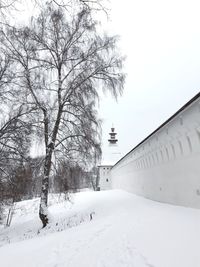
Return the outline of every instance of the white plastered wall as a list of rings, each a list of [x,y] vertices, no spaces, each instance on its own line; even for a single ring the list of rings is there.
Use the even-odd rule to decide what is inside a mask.
[[[150,137],[138,147],[132,151],[114,166],[111,171],[112,188],[118,188],[126,190],[148,198],[153,200],[197,208],[200,208],[200,99],[197,99]]]

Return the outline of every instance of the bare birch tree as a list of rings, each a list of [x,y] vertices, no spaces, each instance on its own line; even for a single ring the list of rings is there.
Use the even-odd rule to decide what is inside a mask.
[[[26,102],[22,101],[23,97],[16,89],[15,81],[16,81],[15,65],[13,61],[2,47],[0,47],[0,100],[1,104],[0,109],[0,173],[6,173],[5,170],[10,163],[24,157],[27,152],[29,144],[28,137],[31,131],[31,127],[30,118],[27,118],[28,113],[30,115],[33,110],[33,107],[27,108]]]
[[[121,71],[123,59],[115,50],[117,38],[97,33],[97,25],[91,16],[90,9],[84,7],[78,14],[74,10],[66,15],[62,8],[56,8],[50,3],[37,19],[33,19],[30,26],[19,29],[9,29],[4,35],[4,43],[7,50],[15,62],[18,62],[18,78],[19,90],[22,90],[28,105],[32,106],[38,110],[38,115],[35,123],[40,126],[45,146],[44,175],[42,181],[42,188],[39,215],[44,227],[48,224],[48,216],[47,207],[48,199],[49,177],[53,160],[60,156],[65,156],[69,158],[80,157],[86,160],[95,150],[100,151],[99,133],[99,124],[95,107],[101,89],[110,91],[115,96],[122,92],[124,81],[124,75]]]

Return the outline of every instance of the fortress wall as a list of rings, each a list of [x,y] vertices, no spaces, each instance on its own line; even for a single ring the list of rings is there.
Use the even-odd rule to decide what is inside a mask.
[[[118,188],[126,190],[153,200],[197,208],[200,208],[200,95],[194,99],[194,100],[179,111],[147,138],[137,146],[116,164],[111,170],[112,188]]]

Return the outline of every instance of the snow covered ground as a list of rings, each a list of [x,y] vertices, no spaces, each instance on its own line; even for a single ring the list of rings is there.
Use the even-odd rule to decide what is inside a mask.
[[[111,191],[97,192],[86,192],[78,193],[73,196],[72,203],[55,203],[50,207],[51,221],[47,229],[41,230],[41,225],[37,217],[38,205],[38,200],[25,201],[18,203],[16,213],[10,228],[0,230],[0,267],[42,267],[200,267],[200,261],[199,245],[200,239],[200,210],[169,205],[155,202],[118,190]]]

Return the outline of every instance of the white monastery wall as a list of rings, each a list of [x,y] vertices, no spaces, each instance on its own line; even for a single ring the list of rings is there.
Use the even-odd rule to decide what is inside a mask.
[[[131,151],[115,165],[111,170],[112,188],[120,188],[137,194],[153,200],[197,208],[200,208],[200,99],[199,97],[171,118],[153,133]]]

